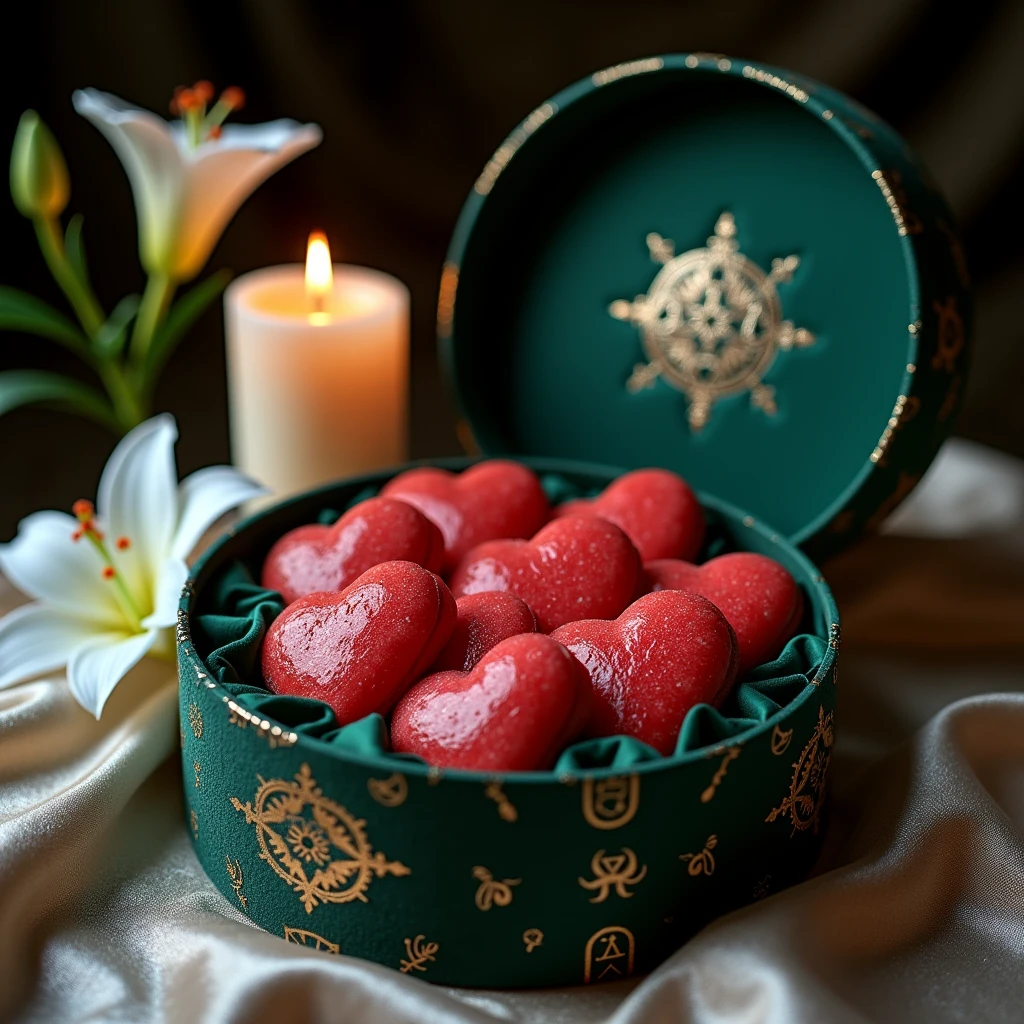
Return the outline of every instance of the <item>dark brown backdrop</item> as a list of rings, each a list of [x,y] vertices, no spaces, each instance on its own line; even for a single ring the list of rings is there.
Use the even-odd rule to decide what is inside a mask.
[[[1024,402],[1018,396],[1024,369],[1020,308],[1024,263],[1018,240],[1024,160],[1024,2],[980,0],[961,5],[895,0],[681,2],[677,0],[484,2],[320,4],[307,0],[208,2],[176,0],[41,0],[4,29],[0,131],[5,150],[22,109],[34,105],[57,132],[72,168],[72,209],[85,213],[86,243],[99,293],[107,304],[143,284],[135,253],[134,213],[122,170],[108,144],[70,108],[72,89],[92,84],[164,113],[172,86],[201,77],[244,87],[250,99],[243,121],[289,116],[322,124],[325,144],[276,176],[249,201],[222,240],[210,264],[240,273],[261,265],[301,260],[309,229],[326,228],[338,259],[380,267],[409,282],[414,303],[412,449],[414,456],[457,452],[452,413],[434,366],[433,302],[444,250],[460,204],[487,157],[516,121],[550,94],[599,67],[652,53],[697,50],[722,52],[787,66],[846,90],[890,120],[923,153],[960,218],[978,291],[975,362],[959,432],[1024,455]],[[11,536],[20,517],[39,507],[66,507],[78,496],[91,495],[113,439],[97,428],[53,413],[25,409],[0,420],[0,540]],[[179,418],[181,472],[229,457],[220,310],[209,313],[184,343],[164,376],[157,400]],[[0,280],[60,301],[35,249],[30,227],[0,193]],[[45,342],[5,334],[0,337],[0,368],[40,364],[76,373],[78,368]]]

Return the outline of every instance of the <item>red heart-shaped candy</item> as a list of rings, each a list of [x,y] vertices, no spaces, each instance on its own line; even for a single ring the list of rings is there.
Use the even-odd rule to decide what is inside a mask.
[[[788,571],[772,559],[755,553],[739,552],[719,556],[699,566],[676,560],[658,560],[644,564],[644,569],[650,591],[671,590],[687,591],[705,596],[723,612],[736,634],[740,654],[739,671],[741,675],[755,667],[776,657],[798,627],[803,613],[803,601],[800,589]]]
[[[530,540],[495,540],[477,546],[464,557],[451,576],[452,593],[457,597],[489,591],[509,591],[524,600],[534,612],[540,629],[546,633],[568,622],[584,618],[614,618],[628,605],[636,590],[640,569],[637,552],[625,534],[616,526],[598,517],[567,516],[550,522]]]
[[[597,515],[617,525],[625,532],[639,552],[643,561],[666,558],[692,558],[697,555],[703,542],[705,527],[703,512],[693,492],[683,479],[676,474],[662,469],[643,469],[623,474],[594,499],[578,499],[564,503],[555,510],[555,515]]]
[[[456,603],[440,577],[409,561],[388,561],[369,569],[342,591],[309,594],[288,606],[272,623],[265,638],[261,655],[264,680],[272,692],[318,699],[330,705],[342,726],[373,712],[386,713],[418,676],[428,668],[449,638],[456,619]]]
[[[536,617],[526,603],[511,593],[495,591],[468,595],[457,599],[457,621],[451,637],[432,668],[433,672],[451,670],[468,671],[490,650],[501,641],[510,637],[537,631]]]
[[[551,634],[577,657],[590,675],[594,698],[587,735],[602,736],[625,734],[639,739],[666,755],[672,754],[686,713],[698,703],[720,704],[736,677],[738,657],[735,637],[725,617],[711,602],[693,593],[665,591],[646,595],[633,603],[614,621],[591,620],[569,623]]]
[[[399,560],[415,562],[432,572],[440,572],[444,554],[443,538],[437,527],[421,513],[407,503],[393,499],[377,497],[361,502],[343,515],[331,526],[306,525],[286,533],[273,546],[265,559],[262,572],[262,586],[280,592],[288,604],[308,594],[342,589],[362,573],[381,562]]]
[[[493,771],[519,771],[549,768],[563,747],[578,736],[586,725],[590,704],[590,686],[581,664],[561,645],[543,634],[526,634],[505,639],[488,652],[470,672],[446,671],[428,676],[415,685],[399,702],[392,717],[391,736],[394,751],[417,754],[438,767]]]
[[[522,464],[503,460],[490,460],[476,464],[458,475],[443,469],[426,467],[407,471],[392,479],[382,490],[382,494],[400,499],[416,507],[439,527],[444,538],[447,569],[453,567],[463,555],[479,543],[497,538],[528,538],[543,524],[550,513],[547,499],[535,474]]]

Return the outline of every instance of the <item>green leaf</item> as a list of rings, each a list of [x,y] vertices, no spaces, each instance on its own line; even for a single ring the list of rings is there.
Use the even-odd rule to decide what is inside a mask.
[[[222,270],[212,275],[183,296],[171,309],[155,335],[146,358],[143,376],[148,385],[152,385],[160,371],[184,335],[225,288],[231,277],[230,271]]]
[[[83,287],[90,288],[89,278],[82,234],[84,218],[81,214],[76,214],[70,218],[65,235],[65,252],[67,259]]]
[[[140,297],[136,295],[129,295],[120,301],[97,335],[94,344],[99,355],[105,359],[115,359],[120,355],[124,348],[128,335],[128,328],[138,312]]]
[[[0,329],[24,332],[53,340],[81,355],[88,351],[88,340],[70,320],[43,301],[27,293],[11,287],[0,286]]]
[[[86,384],[54,373],[32,370],[15,370],[0,373],[0,416],[25,405],[38,404],[89,418],[115,431],[120,432],[110,405],[101,393]]]

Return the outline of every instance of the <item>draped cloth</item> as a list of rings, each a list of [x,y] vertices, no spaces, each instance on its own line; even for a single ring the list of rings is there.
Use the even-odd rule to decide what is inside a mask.
[[[588,988],[507,992],[441,988],[377,965],[292,945],[254,928],[207,880],[191,850],[182,811],[175,684],[167,666],[144,664],[122,683],[97,723],[73,702],[63,678],[54,675],[0,693],[0,1018],[22,1021],[241,1021],[436,1022],[668,1022],[938,1021],[1019,1019],[1024,997],[1024,534],[1024,464],[965,442],[950,442],[912,500],[875,536],[824,567],[839,602],[844,622],[830,816],[822,858],[810,880],[712,923],[648,977]]]

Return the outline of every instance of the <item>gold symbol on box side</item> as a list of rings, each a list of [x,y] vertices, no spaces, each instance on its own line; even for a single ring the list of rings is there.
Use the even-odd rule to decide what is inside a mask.
[[[619,926],[608,926],[594,933],[588,941],[585,950],[584,983],[614,980],[632,975],[634,967],[635,945],[634,937],[629,929]]]
[[[188,715],[188,719],[190,727],[196,739],[201,739],[203,732],[203,720],[201,710],[195,702],[189,704]]]
[[[512,902],[513,896],[512,887],[521,884],[521,878],[499,880],[494,879],[492,874],[487,868],[480,866],[475,866],[472,871],[473,877],[480,882],[475,898],[476,906],[482,911],[488,911],[493,906],[503,907],[507,906]]]
[[[407,958],[400,961],[400,972],[409,974],[414,970],[423,972],[427,970],[426,963],[436,961],[436,954],[439,950],[439,944],[435,942],[426,942],[425,935],[421,934],[412,939],[406,938],[404,942]]]
[[[531,928],[524,931],[522,937],[525,947],[526,953],[531,953],[538,947],[542,945],[544,937],[544,933],[539,929],[535,928]]]
[[[296,892],[308,914],[319,904],[341,904],[357,900],[369,903],[366,892],[374,878],[409,876],[411,870],[400,862],[387,860],[381,851],[374,853],[367,837],[364,820],[355,818],[345,807],[324,795],[312,775],[308,764],[303,764],[293,780],[262,780],[252,802],[243,802],[231,796],[231,805],[245,816],[246,823],[254,825],[262,859]]]
[[[773,387],[762,382],[780,350],[809,347],[816,339],[812,333],[783,318],[777,285],[790,281],[802,262],[796,254],[773,259],[768,273],[740,252],[734,215],[724,211],[719,218],[705,248],[692,249],[676,256],[674,243],[653,232],[646,239],[652,261],[663,264],[647,292],[631,301],[620,299],[609,304],[609,315],[638,326],[648,363],[637,363],[625,386],[632,394],[653,386],[659,377],[686,395],[689,401],[688,418],[691,429],[698,433],[708,422],[715,402],[731,394],[749,392],[751,405],[772,416],[778,411]]]
[[[404,775],[396,772],[386,779],[367,779],[368,792],[375,801],[386,807],[397,807],[404,803],[408,795],[408,784]]]
[[[287,942],[335,954],[340,954],[340,944],[332,942],[313,932],[305,929],[295,928],[284,925],[283,930],[284,938]]]
[[[811,736],[793,767],[789,793],[782,803],[768,814],[765,820],[770,823],[781,817],[788,817],[792,824],[792,834],[809,829],[818,830],[820,814],[825,795],[827,773],[834,739],[833,712],[826,714],[820,705],[818,720]]]
[[[715,859],[711,851],[715,849],[718,843],[717,836],[712,834],[707,839],[702,850],[698,854],[688,853],[680,855],[680,859],[687,864],[688,873],[695,877],[701,874],[709,876],[715,872]]]
[[[506,822],[513,823],[518,820],[518,811],[505,794],[500,780],[494,780],[485,786],[485,796],[497,804],[499,817]]]
[[[647,865],[638,865],[638,857],[632,849],[623,847],[618,854],[606,854],[604,849],[597,850],[591,861],[591,869],[594,879],[578,878],[579,885],[586,890],[598,893],[588,901],[595,904],[605,902],[613,889],[620,898],[629,898],[634,894],[628,891],[628,887],[638,884],[647,874]]]
[[[243,909],[247,910],[248,900],[242,891],[243,885],[243,872],[240,864],[238,860],[226,855],[225,860],[226,869],[230,880],[231,887],[239,901]]]
[[[593,827],[604,830],[618,829],[633,819],[639,807],[640,793],[640,780],[637,774],[626,776],[615,776],[601,779],[585,778],[581,787],[582,807],[585,819]]]
[[[771,751],[773,755],[780,756],[784,754],[789,748],[793,734],[793,729],[783,730],[777,724],[773,730],[771,738]]]
[[[702,803],[710,802],[727,774],[729,764],[740,755],[742,748],[737,746],[729,748],[725,751],[719,767],[714,774],[710,783],[702,792],[700,798]]]

